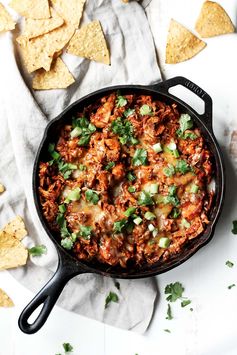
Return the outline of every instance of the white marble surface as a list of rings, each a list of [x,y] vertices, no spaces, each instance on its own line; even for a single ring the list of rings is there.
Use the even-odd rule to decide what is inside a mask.
[[[237,72],[236,68],[237,58],[237,34],[223,36],[206,40],[208,46],[198,55],[189,61],[175,65],[165,65],[164,60],[165,42],[169,20],[171,16],[192,30],[202,0],[153,0],[147,10],[164,78],[182,75],[194,81],[212,96],[214,107],[214,130],[223,149],[227,174],[227,185],[226,198],[223,213],[218,223],[213,241],[183,265],[167,273],[157,277],[160,293],[156,306],[155,314],[149,329],[144,336],[110,327],[63,310],[56,306],[43,329],[36,334],[28,336],[21,333],[17,326],[17,319],[21,310],[33,295],[19,284],[6,272],[0,272],[0,287],[4,288],[14,300],[16,307],[12,309],[0,309],[0,355],[53,355],[62,351],[61,346],[63,342],[71,342],[75,349],[74,354],[79,355],[155,355],[237,355],[236,323],[237,315],[236,301],[237,297],[237,287],[228,291],[227,286],[237,282],[237,237],[231,233],[232,220],[237,219],[236,172],[236,158],[231,154],[229,146],[233,129],[237,130],[237,107],[236,92]],[[179,280],[185,287],[185,295],[192,300],[193,313],[189,311],[189,307],[182,309],[179,303],[173,305],[174,320],[165,320],[167,304],[163,293],[165,285]],[[234,24],[237,25],[237,0],[224,0],[220,2],[230,14]],[[188,100],[196,107],[200,107],[194,97],[182,93],[182,97]],[[226,260],[231,260],[236,264],[232,269],[225,267]],[[171,333],[164,332],[165,328],[171,329]]]

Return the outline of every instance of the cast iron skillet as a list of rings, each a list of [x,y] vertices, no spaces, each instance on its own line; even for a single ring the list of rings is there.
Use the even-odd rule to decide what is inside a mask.
[[[48,124],[43,138],[38,150],[35,161],[33,173],[33,189],[34,199],[39,218],[43,226],[49,237],[53,241],[58,253],[58,268],[54,275],[51,279],[26,307],[21,314],[19,320],[19,326],[22,331],[29,334],[35,333],[43,326],[63,289],[65,285],[70,279],[79,274],[88,273],[94,273],[115,278],[134,279],[148,277],[163,273],[179,265],[188,259],[199,249],[210,241],[213,236],[216,223],[220,213],[224,195],[224,170],[221,153],[220,149],[213,133],[212,124],[212,101],[209,95],[194,83],[189,80],[182,77],[176,77],[149,87],[134,85],[127,85],[110,87],[92,93],[77,101],[69,107],[57,117]],[[67,251],[63,249],[57,239],[49,229],[41,211],[38,193],[38,170],[39,162],[49,159],[47,148],[50,142],[54,142],[61,126],[70,120],[74,113],[98,99],[119,89],[122,95],[128,93],[133,93],[151,95],[166,103],[177,103],[179,110],[183,113],[188,113],[200,128],[214,156],[215,167],[215,182],[216,186],[214,202],[209,218],[210,222],[201,236],[190,241],[180,255],[174,256],[164,263],[158,262],[152,265],[146,265],[140,268],[123,269],[118,267],[110,267],[100,264],[92,264],[79,261]],[[205,102],[205,110],[204,114],[200,115],[184,102],[169,93],[169,89],[177,85],[182,85],[200,97]],[[43,306],[38,316],[34,322],[30,324],[28,320],[31,315],[41,304]]]

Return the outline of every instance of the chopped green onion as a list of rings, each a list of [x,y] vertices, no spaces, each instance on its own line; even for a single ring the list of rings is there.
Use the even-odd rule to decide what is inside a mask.
[[[180,214],[181,213],[179,209],[175,207],[174,207],[171,212],[170,217],[176,219]]]
[[[153,114],[153,110],[152,109],[149,105],[145,104],[141,106],[140,109],[140,114],[143,115],[151,115]]]
[[[152,232],[153,237],[155,238],[158,234],[158,230],[156,227]]]
[[[199,188],[200,187],[195,184],[192,184],[191,189],[190,187],[190,192],[196,194],[198,192]]]
[[[227,265],[230,269],[231,268],[234,266],[234,263],[228,260],[229,261],[226,261],[225,265],[226,263],[226,267]]]
[[[162,239],[161,237],[158,244],[160,248],[168,248],[170,244],[170,239],[166,237],[162,237]]]
[[[147,163],[147,152],[146,150],[142,148],[138,148],[138,150],[137,148],[132,159],[132,164],[135,166],[146,165]]]
[[[79,165],[79,170],[82,171],[86,170],[86,166],[82,164]]]
[[[151,220],[152,220],[156,218],[156,215],[153,213],[149,211],[147,211],[144,216],[146,218],[144,219]]]
[[[175,173],[175,169],[173,165],[169,164],[168,165],[168,166],[163,169],[163,173],[168,177],[170,177],[174,175]]]
[[[64,204],[60,204],[62,205],[59,205],[59,211],[60,213],[64,213],[66,210],[66,206]]]
[[[181,172],[179,173],[184,174],[190,171],[191,170],[189,165],[188,164],[185,160],[178,160],[176,164],[176,171]]]
[[[175,142],[170,142],[167,146],[167,148],[171,151],[177,150],[176,149],[177,147]]]
[[[149,224],[148,227],[149,231],[151,231],[151,232],[155,230],[155,226],[153,224]]]
[[[129,173],[128,171],[127,178],[128,180],[132,182],[132,181],[136,180],[136,176],[130,171]]]
[[[160,142],[157,143],[152,146],[152,147],[155,152],[158,153],[162,151],[162,147]]]
[[[151,194],[155,194],[159,192],[158,191],[159,185],[157,183],[153,183],[148,185],[144,188],[144,192],[145,191]]]
[[[79,187],[75,189],[70,191],[68,194],[66,200],[65,198],[65,203],[69,203],[71,201],[76,201],[80,199],[81,195],[80,193],[81,189]]]
[[[135,109],[130,109],[130,108],[126,110],[125,109],[124,113],[123,113],[126,118],[134,114],[135,113]]]
[[[126,217],[130,217],[133,213],[134,215],[135,210],[136,212],[136,207],[129,207],[124,213],[124,214]]]
[[[138,225],[142,222],[142,218],[140,217],[138,217],[134,219],[133,222],[137,225]]]
[[[115,166],[115,162],[110,162],[106,165],[105,170],[110,170]]]
[[[82,128],[81,128],[77,126],[71,131],[70,135],[72,139],[73,138],[80,136],[82,133]]]
[[[176,149],[172,152],[174,157],[177,158],[180,156],[178,149]]]
[[[136,188],[132,186],[129,186],[128,189],[129,192],[132,193],[136,192]]]
[[[169,192],[169,195],[173,196],[176,192],[177,190],[177,186],[173,185],[169,186],[169,190],[168,188]]]
[[[184,218],[182,218],[181,222],[181,226],[182,228],[186,228],[186,229],[190,228],[191,224]]]

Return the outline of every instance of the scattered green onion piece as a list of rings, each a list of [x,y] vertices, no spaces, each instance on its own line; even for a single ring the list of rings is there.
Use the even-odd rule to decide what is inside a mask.
[[[171,151],[177,150],[176,149],[177,147],[175,142],[170,142],[167,146],[167,148]]]
[[[133,222],[137,225],[138,225],[142,222],[142,218],[140,217],[138,217],[134,219]]]
[[[80,136],[82,133],[82,129],[80,127],[76,126],[71,132],[70,134],[71,138],[74,138]]]
[[[153,237],[155,238],[158,234],[158,230],[156,227],[152,232]]]
[[[127,178],[128,180],[132,182],[132,181],[136,180],[136,176],[130,171],[129,173],[128,171]]]
[[[169,164],[168,165],[168,166],[163,169],[163,173],[168,177],[170,177],[174,175],[175,173],[175,169],[173,165]]]
[[[191,224],[184,218],[182,218],[181,222],[181,226],[182,228],[186,228],[186,229],[190,228]]]
[[[155,226],[153,224],[149,224],[148,227],[149,231],[151,231],[151,232],[155,230]]]
[[[198,192],[199,188],[196,184],[192,184],[191,189],[190,187],[190,192],[196,194]]]
[[[81,195],[80,193],[81,189],[79,187],[75,189],[70,191],[67,196],[65,200],[65,203],[69,203],[71,201],[78,201],[80,199]]]
[[[170,239],[166,237],[162,237],[162,239],[161,237],[158,244],[160,248],[168,248],[170,244]]]
[[[157,153],[161,152],[163,150],[160,142],[157,143],[152,146],[153,150]]]
[[[129,186],[128,189],[129,192],[132,193],[136,192],[136,188],[132,186]]]
[[[144,219],[151,220],[152,220],[156,218],[156,215],[153,213],[149,211],[147,211],[144,216],[146,218]]]
[[[153,205],[154,203],[152,199],[150,194],[148,192],[144,191],[142,191],[139,196],[138,203],[138,205],[148,206],[149,205]]]
[[[85,171],[86,170],[86,166],[82,164],[79,165],[79,170],[81,171]]]
[[[89,202],[93,203],[95,205],[98,203],[100,198],[97,192],[93,191],[95,190],[88,189],[85,193],[86,200]]]
[[[152,109],[149,105],[145,104],[141,106],[140,109],[140,114],[143,115],[149,115],[153,114],[153,110]]]
[[[135,210],[136,212],[136,207],[129,207],[124,213],[124,214],[126,217],[130,217],[133,213],[134,215]]]
[[[177,158],[180,156],[179,151],[176,149],[172,152],[174,157]]]
[[[66,206],[64,204],[60,204],[62,205],[59,205],[59,211],[60,213],[64,213],[66,210]]]

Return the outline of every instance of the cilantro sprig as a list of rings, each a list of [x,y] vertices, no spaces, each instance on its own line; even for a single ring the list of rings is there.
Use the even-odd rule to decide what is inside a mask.
[[[126,119],[124,119],[120,117],[119,117],[111,123],[111,128],[114,134],[117,134],[119,137],[120,143],[124,145],[126,144],[129,145],[133,145],[138,144],[138,140],[134,137],[133,132],[134,134],[134,129],[132,123]]]
[[[233,223],[232,233],[236,235],[237,235],[237,220],[235,220],[231,223]]]
[[[44,245],[37,245],[33,247],[28,249],[29,254],[32,256],[40,256],[47,253],[47,247]]]
[[[58,152],[55,149],[55,144],[50,143],[48,147],[48,151],[53,159],[49,161],[49,163],[50,165],[55,164],[57,164],[59,172],[63,175],[64,179],[68,179],[70,176],[72,172],[72,171],[77,169],[77,165],[69,163],[65,163]]]
[[[82,118],[73,118],[72,123],[73,130],[70,132],[71,138],[78,137],[80,137],[78,144],[80,146],[85,146],[89,144],[91,136],[96,130],[96,127],[91,123],[90,123],[88,119],[84,117],[80,117]]]
[[[188,138],[195,139],[197,136],[194,138],[194,136],[190,135],[186,135],[185,132],[187,129],[191,129],[193,126],[193,122],[190,116],[191,115],[185,114],[181,114],[179,121],[180,127],[176,132],[179,138],[185,139]]]
[[[172,320],[173,319],[171,307],[169,303],[168,302],[167,314],[166,319],[168,320]]]
[[[167,301],[171,302],[175,302],[177,299],[182,298],[183,292],[184,292],[184,288],[180,282],[175,282],[170,284],[165,287],[165,294],[167,294],[168,295],[166,299]]]
[[[138,150],[137,148],[132,159],[132,164],[135,166],[146,165],[147,163],[147,152],[146,150],[142,148],[138,148]]]
[[[108,307],[111,302],[119,303],[117,302],[119,302],[119,298],[117,294],[113,292],[110,292],[106,298],[105,301],[105,310]]]

